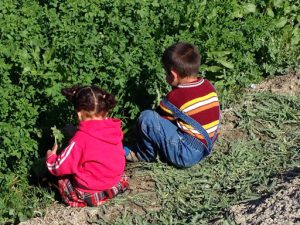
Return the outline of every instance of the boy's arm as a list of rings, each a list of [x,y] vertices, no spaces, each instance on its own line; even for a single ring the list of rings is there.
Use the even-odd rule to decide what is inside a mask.
[[[52,150],[48,150],[47,152],[46,161],[46,165],[48,169],[53,175],[57,176],[61,176],[65,175],[72,174],[74,173],[78,164],[80,151],[75,141],[71,141],[69,145],[58,155],[56,154],[57,146],[56,147],[54,146]]]

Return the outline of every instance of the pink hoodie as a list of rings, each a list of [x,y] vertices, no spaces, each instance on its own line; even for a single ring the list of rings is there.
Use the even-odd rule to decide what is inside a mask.
[[[74,137],[70,140],[69,144],[59,155],[53,154],[47,158],[46,163],[49,171],[54,175],[58,176],[71,175],[71,179],[74,186],[80,190],[85,192],[92,193],[103,190],[108,189],[117,184],[120,180],[125,168],[125,154],[122,143],[123,134],[121,128],[121,120],[109,118],[104,120],[93,120],[81,121],[79,125],[79,130],[75,133]]]

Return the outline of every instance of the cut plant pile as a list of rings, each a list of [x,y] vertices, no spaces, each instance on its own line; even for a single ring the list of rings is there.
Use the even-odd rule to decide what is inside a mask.
[[[231,108],[224,110],[222,134],[211,156],[198,165],[191,168],[182,170],[171,167],[160,162],[156,163],[128,163],[127,172],[129,176],[130,190],[114,199],[110,202],[98,208],[88,208],[80,209],[68,208],[56,202],[36,213],[37,217],[22,223],[22,225],[49,224],[135,224],[208,224],[237,223],[243,224],[242,220],[249,222],[247,214],[252,213],[251,218],[255,218],[254,212],[258,212],[258,207],[251,213],[245,206],[237,203],[256,200],[275,192],[274,200],[299,197],[299,192],[291,195],[286,194],[288,190],[294,191],[299,190],[299,180],[286,182],[291,185],[278,192],[279,185],[286,185],[282,181],[283,174],[300,166],[299,148],[300,144],[300,97],[271,92],[267,89],[257,92],[253,91],[246,92],[243,101],[232,104]],[[276,202],[260,200],[267,205],[261,207],[261,211],[276,205]],[[298,81],[298,77],[290,75],[289,79],[282,79],[282,85],[291,80]],[[294,215],[290,216],[286,213],[281,215],[298,220]],[[259,221],[268,224],[265,216]],[[278,214],[285,208],[278,207]],[[238,214],[230,214],[230,209]],[[263,87],[262,83],[256,87]],[[276,78],[273,84],[276,85]]]

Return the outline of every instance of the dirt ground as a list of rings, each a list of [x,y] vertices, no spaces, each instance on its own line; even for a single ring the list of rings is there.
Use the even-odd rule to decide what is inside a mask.
[[[300,224],[300,168],[295,168],[295,169],[282,176],[282,180],[277,187],[275,192],[269,195],[256,200],[243,203],[233,206],[229,210],[229,212],[236,224],[243,225],[253,224],[268,225],[294,225]],[[283,76],[276,77],[265,81],[257,85],[251,85],[251,89],[249,91],[253,92],[260,91],[268,91],[280,94],[294,96],[300,96],[300,69],[297,73],[293,73]],[[225,132],[230,132],[231,126],[234,124],[235,118],[228,111]]]
[[[236,223],[236,224],[243,225],[253,224],[270,225],[276,224],[277,225],[289,225],[300,224],[300,178],[299,180],[300,171],[295,171],[295,175],[299,177],[284,181],[279,184],[276,191],[269,196],[265,196],[257,200],[248,202],[233,206],[230,209],[230,213]]]
[[[272,78],[266,80],[260,84],[256,85],[252,85],[251,89],[254,91],[270,91],[274,93],[284,94],[287,95],[296,96],[300,95],[300,70],[296,71],[298,72],[294,72],[287,75],[279,76]]]
[[[98,224],[98,222],[102,220],[107,221],[119,216],[125,212],[130,213],[135,213],[139,215],[144,216],[147,212],[160,210],[160,203],[155,191],[155,182],[149,175],[139,174],[139,171],[142,171],[142,163],[128,163],[127,166],[126,173],[130,185],[129,189],[112,200],[112,201],[118,201],[117,204],[110,204],[110,202],[106,203],[103,207],[95,207],[75,208],[67,207],[61,203],[57,202],[53,203],[50,207],[48,207],[44,213],[36,213],[36,217],[24,222],[18,223],[21,225],[77,225]],[[147,209],[141,203],[141,197],[146,202],[151,200],[151,205],[147,204]],[[139,198],[139,201],[135,201],[135,198]],[[123,203],[126,198],[126,205]]]
[[[36,212],[36,217],[25,222],[20,223],[20,225],[74,225],[79,225],[92,224],[91,221],[95,221],[100,218],[107,220],[127,211],[128,213],[132,212],[140,214],[141,216],[146,215],[146,211],[156,211],[160,210],[160,202],[155,193],[155,181],[148,175],[139,174],[141,165],[135,163],[128,165],[126,173],[129,177],[130,189],[118,197],[118,204],[109,204],[104,208],[82,208],[78,209],[74,208],[66,207],[60,203],[55,203],[48,207],[44,213]],[[237,224],[300,224],[299,218],[300,212],[300,180],[296,178],[284,182],[278,188],[278,192],[263,199],[257,202],[253,202],[245,203],[235,206],[230,209],[230,213]],[[249,91],[253,92],[262,91],[269,91],[287,95],[300,95],[300,70],[296,73],[291,73],[287,75],[274,77],[256,85],[252,84]],[[224,124],[222,127],[222,136],[226,137],[230,137],[234,127],[236,119],[231,112],[229,108],[223,111]],[[146,200],[151,200],[151,205],[148,204],[146,210],[142,204],[137,204],[134,200],[135,196]],[[122,203],[122,199],[131,200],[129,206],[126,202],[126,206]],[[235,128],[235,135],[241,136],[245,135],[242,131],[238,133]]]

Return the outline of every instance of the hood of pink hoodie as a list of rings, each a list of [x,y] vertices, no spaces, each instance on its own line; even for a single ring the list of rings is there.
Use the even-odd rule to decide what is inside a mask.
[[[123,137],[123,133],[121,127],[121,120],[112,118],[106,118],[108,119],[100,120],[91,120],[81,121],[79,124],[79,131],[83,132],[96,139],[98,139],[108,143],[114,144],[118,144],[122,141]]]

